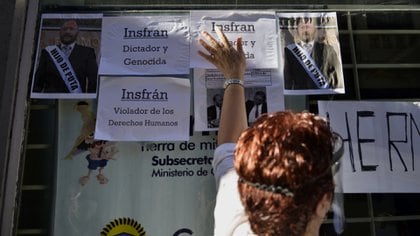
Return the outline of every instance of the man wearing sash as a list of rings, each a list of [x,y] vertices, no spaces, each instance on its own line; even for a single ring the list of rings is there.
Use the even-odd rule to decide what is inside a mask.
[[[97,71],[98,69],[95,52],[93,48],[79,45],[75,42],[78,36],[79,30],[78,26],[75,20],[68,20],[60,28],[60,45],[51,45],[42,50],[34,80],[33,92],[54,93],[95,93],[97,85]]]
[[[332,46],[316,40],[316,30],[315,19],[311,18],[299,18],[297,21],[297,39],[295,43],[290,44],[285,47],[284,64],[284,71],[285,89],[335,89],[333,88],[343,87],[342,80],[338,78],[338,70],[340,68],[340,62],[334,49]]]

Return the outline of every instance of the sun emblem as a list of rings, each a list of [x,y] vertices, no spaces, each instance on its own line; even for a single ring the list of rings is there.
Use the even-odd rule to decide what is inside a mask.
[[[109,223],[102,229],[101,236],[146,236],[146,233],[144,229],[141,224],[134,220],[129,218],[119,218],[114,220]]]

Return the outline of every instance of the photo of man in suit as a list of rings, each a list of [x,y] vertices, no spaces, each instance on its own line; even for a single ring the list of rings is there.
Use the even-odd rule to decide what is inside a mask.
[[[261,114],[266,113],[267,113],[267,109],[266,94],[265,92],[261,90],[257,90],[254,94],[253,98],[251,100],[247,100],[245,106],[246,104],[247,119],[249,124],[253,123]]]
[[[97,83],[97,75],[98,67],[95,52],[93,48],[80,45],[76,43],[77,38],[79,34],[79,27],[76,21],[72,19],[66,21],[61,25],[59,33],[60,43],[57,45],[52,45],[48,46],[42,50],[34,78],[33,92],[38,93],[96,93]]]
[[[317,35],[317,18],[313,17],[301,17],[296,19],[295,23],[297,27],[296,35],[293,35],[295,38],[293,43],[287,45],[284,50],[284,73],[285,89],[297,90],[312,89],[330,89],[341,88],[344,86],[343,81],[340,61],[334,48],[330,45],[320,41]]]
[[[221,112],[223,99],[223,95],[220,93],[215,93],[212,98],[213,104],[207,107],[207,120],[208,128],[215,128],[219,127],[220,116]]]

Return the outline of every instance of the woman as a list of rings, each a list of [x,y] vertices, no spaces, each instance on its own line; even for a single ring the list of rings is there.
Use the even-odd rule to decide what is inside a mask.
[[[225,78],[225,88],[218,137],[218,146],[215,152],[213,164],[218,191],[215,212],[215,235],[277,235],[317,235],[324,218],[330,207],[334,188],[333,179],[330,166],[333,161],[334,136],[325,120],[310,113],[304,113],[280,112],[263,115],[248,128],[247,123],[243,82],[246,65],[241,38],[237,38],[237,49],[230,46],[228,38],[219,30],[215,30],[221,41],[216,40],[207,32],[203,32],[199,43],[207,50],[198,52],[201,56],[214,65],[222,72]]]

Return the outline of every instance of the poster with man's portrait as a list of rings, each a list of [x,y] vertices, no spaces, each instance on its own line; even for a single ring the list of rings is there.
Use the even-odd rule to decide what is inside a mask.
[[[338,37],[338,33],[337,18],[335,13],[278,13],[279,22],[280,44],[280,68],[283,72],[284,82],[285,94],[299,95],[310,94],[329,94],[344,93],[345,91],[340,48]]]
[[[98,63],[100,52],[100,43],[102,14],[43,14],[40,23],[40,29],[32,82],[31,98],[61,98],[65,99],[86,98],[96,98],[97,86]]]
[[[219,129],[220,117],[224,95],[224,78],[222,73],[215,69],[194,69],[193,75],[194,77],[194,131],[216,131]],[[284,102],[283,89],[278,70],[270,69],[247,69],[244,76],[245,100],[246,112],[248,124],[252,124],[255,120],[263,114],[277,111],[284,110]]]

